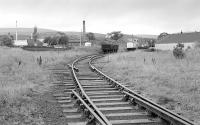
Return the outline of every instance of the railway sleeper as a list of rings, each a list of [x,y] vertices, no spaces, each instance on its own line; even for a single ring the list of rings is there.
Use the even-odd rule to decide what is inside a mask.
[[[110,95],[113,94],[111,95],[116,94],[122,94],[120,92],[116,91],[107,91],[101,92],[89,91],[91,92],[87,92],[85,93],[89,96],[92,95]]]
[[[111,125],[167,125],[165,124],[164,123],[161,119],[135,119],[133,120],[113,120],[109,121],[113,124]]]
[[[89,88],[94,88],[92,89],[96,88],[100,89],[105,88],[112,88],[112,86],[108,85],[102,85],[104,86],[100,85],[83,85],[84,90],[86,87],[86,89]]]
[[[91,100],[92,99],[99,99],[112,98],[122,98],[122,95],[115,94],[117,95],[108,95],[110,96],[106,95],[96,95],[92,96],[94,95],[89,96]]]
[[[128,113],[133,112],[131,113],[137,112],[141,112],[144,110],[139,109],[135,107],[136,108],[129,106],[131,107],[105,107],[99,108],[102,113],[106,114],[110,113],[108,114],[113,113]]]
[[[126,120],[139,119],[147,119],[152,117],[147,113],[145,112],[135,112],[133,113],[119,113],[115,114],[117,113],[113,114],[106,114],[106,117],[110,120],[120,120],[118,119],[122,120]]]
[[[88,91],[113,91],[113,90],[117,91],[116,88],[110,88],[112,87],[108,88],[109,87],[105,88],[86,88],[83,90]]]
[[[95,105],[100,108],[103,107],[117,107],[123,106],[127,106],[131,105],[127,102],[114,102],[108,103],[104,102],[106,103],[96,103]]]

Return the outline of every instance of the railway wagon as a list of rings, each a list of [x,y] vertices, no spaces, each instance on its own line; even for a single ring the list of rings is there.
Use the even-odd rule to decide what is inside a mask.
[[[110,53],[117,52],[118,51],[118,47],[120,46],[113,44],[103,44],[102,43],[101,48],[104,54],[105,53]]]
[[[127,49],[128,51],[132,50],[136,50],[137,46],[138,45],[134,42],[128,42],[127,45]]]

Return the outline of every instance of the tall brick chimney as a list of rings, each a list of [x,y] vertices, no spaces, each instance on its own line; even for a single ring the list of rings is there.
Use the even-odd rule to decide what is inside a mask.
[[[83,20],[83,42],[85,42],[86,33],[85,24],[85,20]]]

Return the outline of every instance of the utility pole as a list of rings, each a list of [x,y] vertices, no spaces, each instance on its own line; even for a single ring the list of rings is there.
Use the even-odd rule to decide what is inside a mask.
[[[31,39],[33,39],[33,33],[31,33]]]
[[[18,39],[17,28],[17,19],[16,21],[16,43]]]
[[[82,30],[81,28],[80,39],[80,45],[81,47],[82,37]]]
[[[133,33],[132,35],[132,43],[133,41]]]

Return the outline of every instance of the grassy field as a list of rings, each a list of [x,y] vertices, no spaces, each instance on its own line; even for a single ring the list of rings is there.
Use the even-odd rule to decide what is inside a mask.
[[[1,47],[0,50],[0,124],[2,125],[23,124],[27,123],[32,124],[32,123],[37,124],[43,124],[41,116],[37,116],[37,118],[33,118],[30,114],[35,111],[37,107],[34,103],[30,103],[31,97],[35,94],[39,94],[49,90],[49,89],[52,84],[49,83],[52,81],[51,72],[47,69],[59,63],[66,63],[70,61],[70,60],[79,56],[94,53],[96,52],[96,49],[86,48],[76,48],[72,50],[64,51],[54,51],[36,52],[26,51],[19,48],[13,48]],[[37,59],[41,56],[42,58],[42,65],[38,65]]]
[[[186,58],[182,60],[178,60],[174,58],[171,51],[147,52],[138,51],[130,52],[124,52],[110,55],[105,57],[98,61],[96,65],[103,67],[102,69],[103,71],[122,83],[125,84],[131,85],[133,90],[154,101],[159,104],[163,105],[163,106],[184,116],[200,124],[200,63],[200,49],[196,49],[194,50],[188,50],[186,53]]]

